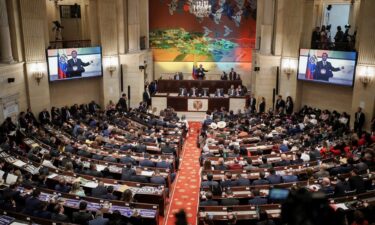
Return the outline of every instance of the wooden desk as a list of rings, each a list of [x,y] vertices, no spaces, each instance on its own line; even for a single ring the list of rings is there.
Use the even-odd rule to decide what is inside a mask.
[[[212,111],[216,109],[220,110],[221,107],[225,107],[228,110],[234,110],[243,109],[246,103],[246,97],[214,97],[204,98],[196,97],[172,96],[168,95],[166,98],[166,105],[167,107],[171,107],[176,111],[185,111],[200,112],[204,112],[208,110]],[[203,108],[196,110],[189,109],[188,104],[189,106],[189,101],[193,101],[192,100],[205,102],[207,102],[202,104]],[[231,108],[231,102],[234,100],[240,100],[241,104],[236,104],[235,108]],[[153,107],[157,107],[158,109],[158,106],[153,103]],[[207,104],[207,108],[203,107]],[[162,97],[157,97],[160,98]]]
[[[219,80],[159,80],[158,83],[158,92],[165,93],[175,92],[175,93],[179,91],[180,90],[178,89],[183,87],[188,89],[186,90],[190,90],[190,88],[195,87],[200,89],[205,88],[209,88],[209,92],[212,93],[218,88],[223,88],[225,93],[227,92],[231,85],[234,85],[237,89],[238,85],[242,85],[242,81],[240,80],[233,81],[225,80],[227,81]]]

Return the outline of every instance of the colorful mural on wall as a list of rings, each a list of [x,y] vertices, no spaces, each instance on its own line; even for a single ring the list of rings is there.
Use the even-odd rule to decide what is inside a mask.
[[[209,0],[212,6],[210,16],[202,19],[197,17],[192,13],[191,0],[149,0],[149,10],[150,46],[154,53],[154,61],[169,62],[173,61],[180,62],[251,62],[251,54],[255,44],[256,20],[256,0]]]

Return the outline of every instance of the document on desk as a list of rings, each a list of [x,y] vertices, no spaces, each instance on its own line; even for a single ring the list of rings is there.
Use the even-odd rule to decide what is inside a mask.
[[[266,213],[269,214],[280,214],[281,213],[281,209],[273,209],[271,210],[266,210]]]
[[[6,180],[6,184],[13,184],[17,182],[18,176],[17,176],[13,174],[10,174],[10,172],[7,176]]]
[[[151,177],[154,173],[154,171],[142,171],[141,174],[142,176],[146,176]]]
[[[17,161],[13,162],[13,166],[14,165],[18,167],[24,167],[22,166],[26,165],[26,163],[20,160],[15,160]]]
[[[98,183],[93,181],[91,181],[87,182],[84,186],[84,187],[91,188],[96,188],[98,185]]]
[[[57,176],[59,175],[55,173],[53,173],[49,175],[48,178],[48,179],[52,179],[56,177]]]
[[[170,93],[169,96],[172,97],[177,97],[178,95],[178,93]]]
[[[98,164],[96,166],[97,171],[99,171],[99,172],[104,170],[107,166]]]

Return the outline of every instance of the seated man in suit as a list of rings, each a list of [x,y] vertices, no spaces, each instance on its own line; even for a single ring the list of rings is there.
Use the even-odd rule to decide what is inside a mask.
[[[39,197],[41,193],[39,189],[35,189],[34,191],[33,189],[32,195],[26,199],[25,204],[25,206],[23,210],[23,213],[30,215],[32,215],[32,213],[40,207],[41,201],[40,202]]]
[[[56,206],[54,208],[54,212],[51,217],[52,220],[62,222],[69,222],[69,220],[68,216],[64,214],[64,208],[62,204],[56,204]]]
[[[88,221],[93,219],[93,215],[89,212],[87,212],[87,202],[85,201],[81,201],[79,204],[79,211],[77,212],[73,212],[72,218],[72,222],[76,224],[88,224]]]
[[[91,194],[92,198],[93,197],[99,198],[107,193],[107,189],[105,188],[104,183],[103,181],[99,181],[98,186],[96,188],[92,189]]]
[[[160,175],[160,171],[159,170],[155,170],[154,175],[150,178],[150,182],[154,184],[156,184],[165,185],[166,183],[166,181],[164,177]]]
[[[226,172],[225,174],[224,181],[221,182],[221,187],[224,188],[237,186],[237,180],[233,180],[232,177],[232,173],[230,172]]]
[[[199,93],[198,88],[192,87],[190,90],[189,96],[194,97],[200,96],[199,95]]]
[[[240,186],[250,186],[251,183],[249,179],[250,173],[249,173],[245,176],[244,176],[240,174],[237,175],[237,185]]]
[[[187,96],[187,92],[186,88],[180,88],[179,91],[178,96]]]
[[[291,172],[289,172],[282,176],[282,179],[284,183],[289,183],[296,182],[298,181],[298,177]]]
[[[207,181],[203,181],[201,184],[201,188],[213,186],[214,187],[218,187],[219,185],[220,184],[216,181],[213,181],[213,175],[209,173],[208,175],[207,173]]]
[[[135,175],[134,175],[131,177],[131,181],[141,183],[149,183],[149,182],[148,178],[142,175],[141,176],[142,170],[142,169],[138,167],[137,166],[136,171]]]
[[[224,206],[232,206],[239,205],[239,203],[240,203],[238,199],[234,198],[234,195],[232,190],[231,189],[227,189],[225,193],[225,198],[221,200],[221,205]]]
[[[107,189],[107,193],[101,196],[101,198],[111,200],[116,200],[119,198],[113,194],[114,190],[114,187],[112,186],[108,186]]]
[[[242,86],[243,85],[238,85],[237,89],[236,90],[236,94],[234,95],[239,96],[244,96],[244,94],[245,94],[243,89]]]
[[[228,89],[228,95],[231,96],[235,96],[236,94],[236,88],[235,90],[234,85],[231,85],[230,89]]]
[[[267,199],[260,196],[260,192],[259,189],[255,189],[251,192],[253,193],[253,198],[248,201],[249,204],[252,205],[263,205],[268,203]]]
[[[269,184],[269,181],[265,179],[265,173],[266,172],[263,171],[259,172],[259,179],[252,182],[254,183],[251,185],[265,185]]]
[[[126,165],[127,166],[122,169],[122,171],[121,180],[130,181],[132,176],[134,176],[136,172],[134,171],[136,170],[132,169],[132,165],[131,163],[127,163]]]
[[[207,200],[203,201],[200,201],[200,204],[198,205],[203,206],[218,206],[218,202],[214,200],[212,200],[213,195],[211,191],[207,191],[205,195],[205,199]]]
[[[224,97],[224,94],[222,90],[223,89],[217,88],[215,92],[215,97]]]
[[[202,88],[201,95],[203,97],[209,97],[209,89],[207,88]]]
[[[99,209],[98,211],[96,211],[95,219],[88,221],[88,224],[91,225],[106,225],[109,221],[109,219],[108,218],[104,218],[103,215],[103,211],[102,213]]]
[[[278,184],[282,182],[282,180],[281,176],[277,175],[276,176],[276,172],[274,168],[271,168],[270,170],[270,174],[267,178],[267,180],[268,180],[270,184]]]
[[[139,165],[142,167],[155,167],[155,163],[151,161],[151,159],[150,155],[146,154],[144,155],[144,159],[139,162]]]

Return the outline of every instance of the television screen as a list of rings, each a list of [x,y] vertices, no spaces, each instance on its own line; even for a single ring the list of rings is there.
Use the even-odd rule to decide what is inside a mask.
[[[317,82],[333,84],[348,86],[352,86],[354,81],[355,69],[357,56],[357,52],[353,52],[335,51],[327,50],[305,49],[300,49],[299,63],[298,70],[298,79],[301,80]]]
[[[101,47],[88,47],[84,48],[77,48],[55,49],[48,49],[47,52],[49,79],[51,81],[56,81],[74,79],[102,76],[102,64]]]

